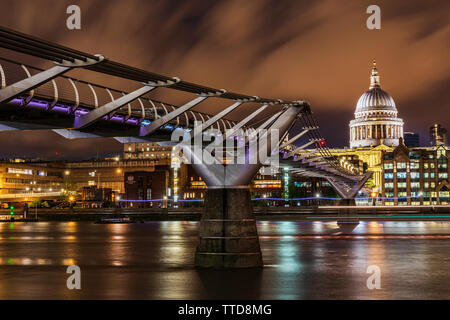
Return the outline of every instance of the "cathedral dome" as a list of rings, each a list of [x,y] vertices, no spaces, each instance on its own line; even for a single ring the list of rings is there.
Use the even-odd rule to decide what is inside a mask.
[[[356,109],[355,113],[370,111],[386,110],[387,111],[397,111],[395,103],[392,97],[385,91],[381,89],[380,81],[380,77],[378,71],[376,67],[376,63],[374,61],[370,81],[370,85],[369,90],[362,94],[357,103]]]
[[[382,110],[397,111],[395,103],[393,99],[387,92],[383,90],[379,87],[375,87],[370,89],[363,94],[358,100],[356,108],[356,112],[361,112],[375,110]]]
[[[397,117],[398,112],[393,98],[385,91],[381,89],[380,77],[374,60],[371,72],[369,90],[362,94],[356,105],[355,118],[350,121],[350,148],[377,146],[381,144],[395,146],[399,144],[399,139],[403,137],[403,120]]]

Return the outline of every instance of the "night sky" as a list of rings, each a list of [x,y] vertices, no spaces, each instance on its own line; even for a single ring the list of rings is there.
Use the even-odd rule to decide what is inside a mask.
[[[358,97],[368,89],[371,63],[375,57],[381,77],[381,86],[394,98],[401,118],[405,121],[404,130],[420,133],[423,146],[428,142],[428,126],[437,122],[450,129],[450,72],[449,51],[450,27],[449,18],[450,2],[446,0],[434,1],[282,1],[278,0],[232,1],[150,1],[144,0],[108,1],[0,0],[0,25],[91,53],[101,53],[113,60],[158,73],[217,88],[225,88],[231,91],[268,98],[309,101],[329,146],[341,147],[348,145],[348,123],[352,118]],[[69,141],[50,132],[0,133],[1,148],[0,156],[26,156],[57,157],[90,157],[97,152],[119,152],[123,147],[112,139],[98,139]],[[71,4],[78,4],[82,11],[82,29],[73,31],[66,29],[66,7]],[[105,79],[94,73],[83,74],[84,79],[116,88],[135,89],[139,84],[125,84],[119,79],[109,77]],[[381,30],[367,30],[366,25],[366,9],[371,3],[381,6]],[[196,107],[199,111],[213,112],[227,105],[218,103]],[[170,102],[180,104],[190,99],[176,96]],[[241,110],[230,117],[237,119],[252,110]],[[43,62],[42,67],[50,66],[49,62]]]

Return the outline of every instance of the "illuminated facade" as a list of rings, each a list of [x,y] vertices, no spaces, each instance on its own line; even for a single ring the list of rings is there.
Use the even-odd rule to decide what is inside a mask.
[[[64,187],[63,170],[59,168],[54,168],[45,163],[37,163],[33,164],[20,162],[4,162],[0,164],[0,203],[4,203],[8,201],[26,201],[42,197],[55,198],[60,195]]]
[[[383,178],[382,189],[383,203],[386,205],[439,205],[450,203],[450,197],[449,193],[450,189],[449,176],[450,172],[448,164],[448,160],[450,153],[450,148],[443,146],[428,148],[413,148],[409,149],[402,143],[391,152],[384,152],[382,158]]]
[[[385,91],[381,89],[380,78],[375,62],[374,61],[370,78],[370,85],[369,90],[364,93],[358,100],[355,112],[355,119],[350,121],[350,148],[373,147],[383,144],[389,146],[397,146],[399,138],[403,138],[403,120],[397,117],[398,112],[393,98]]]
[[[443,145],[444,146],[448,145],[447,130],[444,128],[439,124],[434,124],[430,127],[429,131],[430,141],[429,141],[431,146],[439,146]]]
[[[126,173],[137,171],[153,172],[158,170],[162,167],[169,167],[171,162],[167,159],[153,160],[122,160],[118,159],[95,161],[63,162],[0,162],[0,203],[15,202],[22,202],[34,200],[58,200],[62,194],[70,187],[73,192],[80,191],[84,188],[93,187],[100,189],[110,189],[117,195],[125,193],[124,177]]]
[[[144,143],[124,143],[124,159],[148,159],[152,160],[169,159],[171,158],[172,147],[168,146],[161,146],[155,142],[148,142]]]
[[[382,188],[382,156],[384,152],[390,152],[394,150],[394,148],[382,144],[375,147],[366,147],[350,149],[330,149],[330,153],[341,159],[351,158],[349,160],[354,162],[354,164],[359,170],[359,172],[364,172],[368,171],[373,172],[372,178],[369,180],[374,184],[371,186],[371,190],[381,192]]]

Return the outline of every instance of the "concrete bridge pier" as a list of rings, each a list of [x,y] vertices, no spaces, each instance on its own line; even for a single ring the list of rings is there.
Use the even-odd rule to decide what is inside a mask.
[[[206,193],[203,216],[201,220],[199,234],[199,242],[195,256],[195,266],[200,267],[231,268],[243,268],[262,267],[263,263],[257,230],[250,197],[250,192],[247,186],[242,187],[224,188],[209,188]]]
[[[343,210],[339,212],[338,216],[343,218],[337,220],[337,224],[338,226],[344,234],[347,233],[351,233],[359,224],[360,220],[357,218],[349,218],[352,217],[357,216],[357,212],[354,208],[350,208],[351,207],[355,207],[356,209],[356,203],[354,198],[345,198],[341,200],[341,205],[344,206],[349,207],[349,208],[341,209]]]
[[[354,198],[351,198],[347,199],[342,199],[341,201],[341,205],[344,206],[356,206],[356,203]]]

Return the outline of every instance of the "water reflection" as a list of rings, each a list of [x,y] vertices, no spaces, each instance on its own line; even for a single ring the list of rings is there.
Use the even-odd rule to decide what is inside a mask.
[[[327,298],[331,299],[420,298],[450,298],[450,240],[450,222],[415,221],[411,222],[391,221],[363,221],[351,229],[331,221],[262,221],[257,223],[265,268],[245,270],[207,270],[194,268],[194,254],[197,243],[198,222],[167,221],[132,224],[100,225],[88,222],[0,223],[0,299],[33,299],[37,298],[56,299],[84,298],[89,299],[265,299],[308,299]],[[79,265],[82,270],[82,290],[78,292],[70,291],[65,287],[67,265]],[[368,290],[366,286],[367,275],[366,270],[369,265],[378,265],[382,271],[382,290]]]

